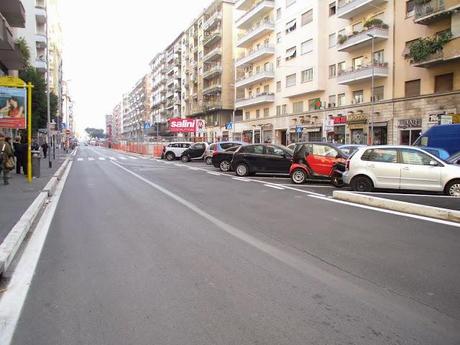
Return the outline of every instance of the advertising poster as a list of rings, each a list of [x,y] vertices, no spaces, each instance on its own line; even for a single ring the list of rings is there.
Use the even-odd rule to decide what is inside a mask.
[[[24,88],[0,87],[0,128],[22,129],[26,129],[26,89]]]

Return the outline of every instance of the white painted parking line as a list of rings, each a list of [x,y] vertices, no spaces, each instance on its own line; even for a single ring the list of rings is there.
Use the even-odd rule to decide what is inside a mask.
[[[296,185],[295,184],[296,188],[302,187],[311,188],[326,188],[335,189],[336,187],[329,185],[317,185],[303,184],[301,185]],[[276,184],[282,186],[286,186],[290,187],[295,186],[292,184]]]
[[[174,164],[174,165],[180,167],[184,167],[184,165],[183,164],[175,163]]]
[[[105,161],[106,159],[103,157],[99,157],[100,162],[101,161]]]
[[[232,177],[233,181],[234,180],[245,182],[251,182],[251,180],[241,177]],[[228,176],[230,176],[229,174]]]
[[[83,161],[85,159],[81,158],[77,158],[77,161]]]
[[[130,159],[137,160],[138,158],[137,157],[129,156],[128,156]]]
[[[88,160],[90,161],[94,161],[95,159],[91,157],[89,157]]]
[[[114,157],[109,157],[110,160],[114,161],[118,160]]]
[[[127,160],[127,158],[125,157],[120,156],[119,158],[122,160]]]
[[[207,175],[208,174],[216,176],[221,176],[221,174],[217,172],[207,171]]]
[[[353,193],[360,194],[373,195],[390,196],[388,197],[395,196],[399,196],[418,197],[422,197],[437,198],[441,198],[454,199],[455,197],[444,195],[440,195],[432,194],[434,195],[426,194],[414,194],[406,193],[408,194],[400,193],[389,193],[391,192],[386,193],[382,192],[383,193],[369,192],[355,192]]]
[[[279,190],[285,190],[283,187],[275,185],[269,184],[264,184],[264,186]]]

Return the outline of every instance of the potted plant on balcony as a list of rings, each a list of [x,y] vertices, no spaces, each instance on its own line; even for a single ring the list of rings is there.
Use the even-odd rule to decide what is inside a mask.
[[[349,38],[345,35],[340,34],[339,36],[338,34],[338,38],[337,40],[340,45],[344,44],[347,40]]]
[[[411,45],[407,57],[412,63],[416,63],[420,62],[425,61],[432,55],[442,51],[444,46],[449,42],[452,36],[452,32],[446,32],[434,37],[420,38]]]

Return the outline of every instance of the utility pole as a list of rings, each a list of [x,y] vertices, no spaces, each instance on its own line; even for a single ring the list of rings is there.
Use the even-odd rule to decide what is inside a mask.
[[[46,53],[47,75],[47,85],[46,89],[47,103],[47,138],[49,149],[51,144],[51,123],[50,100],[50,68],[49,63],[50,59],[49,48],[49,29],[48,6],[48,1],[45,2],[46,25]],[[51,153],[48,149],[48,157],[49,168],[52,168]]]
[[[370,122],[370,145],[374,145],[374,104],[375,74],[374,50],[374,44],[375,36],[372,34],[368,34],[369,37],[371,37],[371,61],[372,67],[371,65],[372,70],[371,83],[371,103]]]

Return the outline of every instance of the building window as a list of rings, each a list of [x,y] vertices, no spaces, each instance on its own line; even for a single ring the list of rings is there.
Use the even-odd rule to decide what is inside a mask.
[[[277,105],[279,106],[276,106],[276,115],[279,116],[281,115],[281,106]]]
[[[296,0],[286,0],[286,8],[291,6],[291,5],[295,4]]]
[[[260,118],[260,109],[257,109],[256,112],[256,117],[257,119]]]
[[[281,42],[281,32],[278,32],[276,36],[276,42],[279,43]]]
[[[418,80],[406,81],[405,84],[405,97],[412,97],[419,96],[421,92],[421,83],[420,79],[416,79]]]
[[[364,95],[363,90],[356,90],[358,91],[353,91],[353,103],[356,104],[363,103],[364,101]]]
[[[284,104],[282,106],[282,115],[288,114],[287,113],[287,106],[288,105]]]
[[[383,64],[384,62],[384,50],[381,50],[374,52],[374,64]]]
[[[269,108],[264,108],[264,117],[269,117],[270,115],[270,113]]]
[[[281,92],[281,81],[277,81],[276,86],[276,90],[277,92]]]
[[[331,78],[335,78],[336,76],[336,65],[334,64],[329,66],[329,76],[330,80]]]
[[[410,1],[406,1],[406,17],[410,17],[414,15],[415,13],[415,0],[408,0]]]
[[[374,101],[376,102],[380,101],[384,99],[384,86],[374,87]]]
[[[250,118],[250,111],[246,111],[245,114],[245,120],[249,120]]]
[[[276,13],[276,17],[278,21],[281,17],[282,15],[282,9],[280,8],[278,8]]]
[[[336,41],[337,41],[336,37],[336,33],[333,33],[329,35],[329,48],[335,47],[336,45]]]
[[[328,106],[329,108],[334,107],[336,107],[336,95],[330,95],[328,99]]]
[[[338,75],[339,75],[345,71],[345,63],[344,61],[337,64],[337,69]]]
[[[296,85],[296,74],[293,74],[286,76],[286,87],[291,87]]]
[[[292,59],[296,58],[296,53],[297,47],[295,46],[293,47],[292,47],[286,50],[286,61],[292,60]]]
[[[313,80],[313,68],[310,68],[301,72],[301,82],[304,83],[309,82]]]
[[[354,33],[358,33],[363,31],[363,22],[361,21],[357,23],[356,22],[353,26],[352,24],[352,32]]]
[[[339,94],[337,100],[337,104],[338,106],[342,106],[345,105],[345,94],[343,93],[341,94]]]
[[[435,93],[439,93],[452,91],[453,89],[453,73],[448,73],[450,74],[446,74],[435,76]]]
[[[264,93],[269,93],[269,85],[265,85],[264,88]]]
[[[281,57],[277,57],[276,62],[276,67],[279,67],[281,63]]]
[[[286,31],[285,29],[286,35],[296,30],[296,19],[295,19],[293,20],[292,20],[286,24]]]
[[[303,55],[309,53],[313,51],[313,39],[312,39],[305,41],[301,43],[301,54]]]
[[[293,113],[298,114],[298,113],[302,113],[304,111],[303,106],[303,102],[301,101],[297,102],[294,102],[293,105]]]
[[[335,1],[329,4],[329,16],[332,16],[336,14],[336,3]]]
[[[304,26],[308,24],[313,21],[313,9],[310,10],[302,14],[301,19],[301,25]]]

